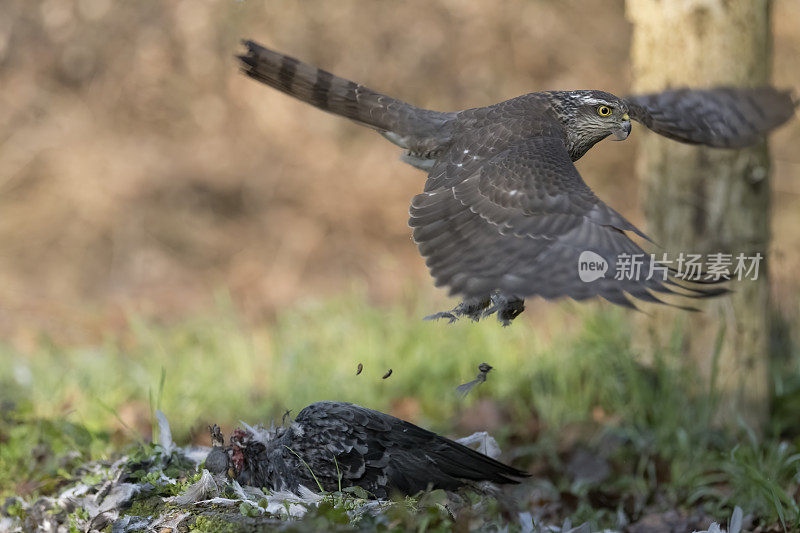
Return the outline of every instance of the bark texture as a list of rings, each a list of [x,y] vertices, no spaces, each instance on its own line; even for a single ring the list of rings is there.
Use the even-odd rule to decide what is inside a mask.
[[[770,175],[767,143],[739,151],[688,147],[640,129],[641,146],[636,167],[644,185],[644,206],[649,234],[674,259],[680,251],[704,254],[718,252],[766,256],[769,240]],[[633,24],[632,57],[634,92],[651,92],[684,86],[707,87],[718,85],[756,86],[769,83],[771,44],[769,0],[627,0],[627,16]],[[732,283],[734,293],[704,305],[703,314],[660,309],[639,321],[637,344],[647,350],[656,350],[678,339],[687,358],[691,358],[719,395],[719,423],[734,423],[741,417],[756,430],[762,427],[768,411],[769,388],[768,369],[769,295],[766,261],[762,259],[757,280]]]

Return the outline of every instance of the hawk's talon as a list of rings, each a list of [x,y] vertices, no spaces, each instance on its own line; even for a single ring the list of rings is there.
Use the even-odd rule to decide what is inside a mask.
[[[425,317],[424,320],[437,320],[441,318],[448,318],[450,325],[463,317],[467,317],[476,322],[483,316],[483,311],[490,303],[490,299],[468,299],[463,301],[451,310],[437,313]]]
[[[423,318],[423,320],[430,321],[438,320],[443,318],[447,318],[450,325],[458,320],[458,317],[452,313],[454,312],[443,311],[429,315]]]
[[[448,318],[450,325],[464,316],[475,322],[496,313],[498,321],[505,327],[509,325],[518,315],[524,311],[524,300],[514,297],[508,297],[499,292],[495,292],[489,298],[469,299],[462,302],[451,310],[436,313],[425,317],[424,320],[438,320],[442,318]]]
[[[497,318],[504,328],[510,325],[512,321],[524,311],[524,300],[516,298],[507,299],[497,311]]]

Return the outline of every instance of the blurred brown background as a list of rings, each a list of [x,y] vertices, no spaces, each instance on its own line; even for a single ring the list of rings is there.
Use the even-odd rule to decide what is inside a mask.
[[[256,321],[299,299],[340,292],[361,283],[376,302],[392,301],[414,287],[434,292],[406,225],[409,199],[423,187],[424,174],[400,162],[398,149],[368,130],[295,101],[237,74],[238,39],[248,37],[343,76],[423,107],[450,110],[486,105],[534,90],[596,88],[625,95],[630,83],[628,52],[630,32],[622,1],[507,0],[488,2],[459,0],[390,2],[342,1],[219,1],[6,0],[0,4],[0,335],[11,338],[39,329],[78,340],[97,335],[131,310],[166,319],[212,307],[216,293],[229,291],[237,308]],[[787,312],[796,313],[800,260],[800,123],[796,120],[773,136],[774,241],[770,265],[775,294]],[[600,145],[579,163],[579,170],[600,196],[635,222],[641,222],[633,163],[637,137],[626,143]],[[774,78],[776,85],[800,89],[800,1],[774,1]]]

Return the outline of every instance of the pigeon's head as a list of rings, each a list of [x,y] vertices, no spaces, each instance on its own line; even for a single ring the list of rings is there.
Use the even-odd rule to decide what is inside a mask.
[[[205,461],[205,467],[210,473],[228,475],[228,471],[231,465],[230,457],[227,449],[221,446],[214,446],[209,453]]]
[[[205,460],[205,467],[210,473],[215,474],[224,475],[231,479],[238,479],[242,476],[245,464],[244,455],[244,449],[247,445],[249,441],[249,435],[246,431],[239,429],[233,431],[230,438],[230,446],[224,446],[224,438],[218,426],[215,425],[208,428],[211,432],[212,448]]]
[[[228,447],[213,447],[207,456],[205,462],[205,469],[213,474],[225,476],[230,480],[235,480],[244,485],[248,485],[253,483],[252,472],[245,468],[244,454],[244,450],[236,445],[232,445]]]

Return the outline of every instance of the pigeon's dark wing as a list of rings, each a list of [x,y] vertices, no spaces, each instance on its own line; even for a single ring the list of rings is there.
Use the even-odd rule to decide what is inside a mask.
[[[618,213],[599,200],[584,182],[573,164],[562,139],[555,137],[532,137],[499,152],[476,165],[449,164],[444,156],[441,169],[433,168],[431,179],[445,185],[416,195],[410,209],[414,237],[438,286],[448,286],[452,294],[480,298],[495,290],[520,298],[536,295],[549,299],[567,296],[578,300],[599,296],[617,304],[633,306],[625,294],[648,301],[658,301],[649,291],[674,292],[675,282],[657,273],[649,280],[650,257],[626,235],[626,231],[642,234]],[[585,251],[596,253],[608,266],[605,277],[583,282],[579,273],[579,259]],[[615,280],[618,263],[636,255],[641,264],[639,276],[627,275]],[[719,295],[720,289],[692,288],[691,296]],[[462,152],[457,145],[451,158],[459,159]],[[621,273],[634,273],[620,268]]]
[[[305,408],[298,415],[295,422],[302,433],[302,441],[316,444],[305,449],[303,455],[311,470],[320,475],[330,476],[332,467],[342,473],[342,486],[360,485],[380,497],[388,496],[393,490],[411,495],[428,487],[455,490],[468,481],[488,481],[496,483],[516,483],[515,478],[525,477],[527,474],[462,445],[392,416],[351,404],[338,402],[318,402]]]
[[[361,124],[378,130],[394,143],[417,152],[433,149],[447,138],[449,122],[454,114],[425,110],[380,93],[283,54],[264,47],[247,39],[243,44],[247,50],[246,54],[238,56],[243,72],[250,77],[323,110],[349,118]]]
[[[649,94],[631,96],[626,98],[631,118],[643,124],[655,132],[681,142],[724,148],[741,148],[755,143],[771,130],[786,122],[794,113],[796,104],[788,91],[783,91],[770,87],[748,88],[735,88],[721,87],[704,90],[681,89]]]

